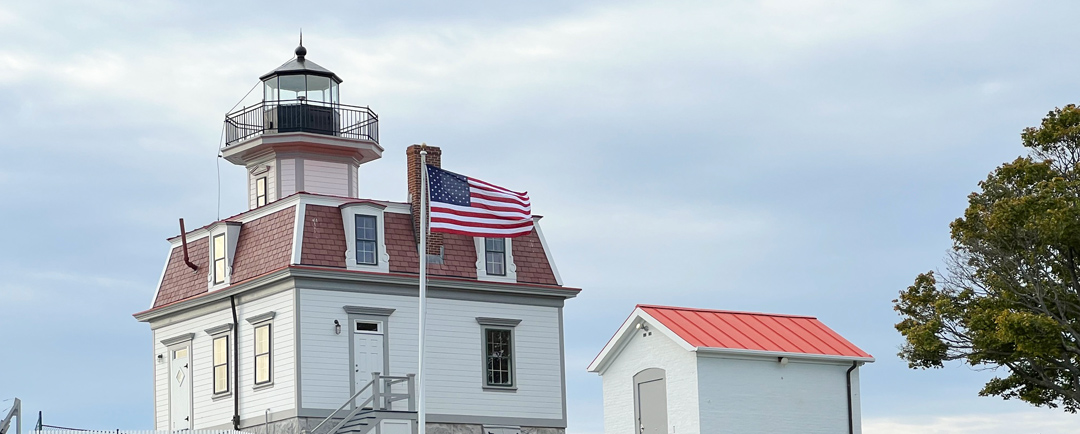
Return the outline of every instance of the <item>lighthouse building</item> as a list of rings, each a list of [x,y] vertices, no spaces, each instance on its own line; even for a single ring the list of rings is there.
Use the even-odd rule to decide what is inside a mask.
[[[435,147],[409,146],[406,151],[409,197],[403,202],[363,199],[356,171],[381,157],[377,115],[369,108],[340,103],[341,77],[307,59],[302,45],[293,60],[262,76],[263,102],[227,115],[223,158],[246,170],[249,211],[172,236],[162,273],[149,308],[134,315],[152,328],[155,425],[157,430],[236,429],[257,433],[392,434],[417,432],[419,258],[424,253],[429,266],[425,371],[427,433],[564,433],[566,421],[562,307],[580,291],[563,285],[537,218],[531,234],[513,239],[477,238],[453,234],[431,234],[426,246],[419,246],[420,150],[426,148],[428,165],[440,166],[443,151]]]

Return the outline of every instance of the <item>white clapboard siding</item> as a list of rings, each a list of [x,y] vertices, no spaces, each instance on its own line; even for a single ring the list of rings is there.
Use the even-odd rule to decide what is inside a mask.
[[[429,299],[427,366],[427,409],[430,414],[441,414],[553,419],[563,419],[559,315],[558,308],[456,300]],[[386,328],[389,344],[390,374],[401,375],[417,372],[417,299],[413,297],[300,289],[302,402],[304,408],[336,409],[350,395],[349,372],[349,330],[343,305],[396,308]],[[513,318],[522,320],[515,330],[517,392],[483,391],[482,334],[475,317]],[[341,336],[333,333],[333,322],[337,318],[344,326]]]
[[[348,173],[348,165],[343,163],[339,163],[310,160],[304,160],[304,190],[308,192],[322,194],[348,197],[350,192],[348,182],[349,178]]]
[[[154,360],[154,379],[155,389],[154,404],[155,428],[165,429],[169,428],[168,400],[169,394],[169,385],[168,381],[169,377],[168,367],[169,355],[166,349],[160,342],[163,338],[156,330],[153,334],[154,341],[152,346],[154,353],[150,360]],[[158,363],[157,355],[163,355],[162,363]]]
[[[256,208],[256,180],[263,177],[267,177],[267,184],[266,188],[267,198],[267,203],[271,202],[277,199],[276,182],[277,173],[275,160],[271,159],[255,164],[258,166],[269,166],[268,170],[257,175],[253,175],[248,171],[249,196],[249,208]]]
[[[293,300],[293,291],[287,291],[238,306],[238,315],[240,322],[240,389],[241,393],[240,406],[241,419],[262,418],[268,409],[273,412],[295,409],[295,334]],[[245,319],[272,311],[276,314],[271,323],[271,360],[272,386],[255,389],[254,380],[254,326]]]
[[[296,193],[296,172],[295,168],[296,164],[294,159],[281,159],[279,167],[280,169],[279,174],[281,178],[280,180],[281,190],[281,197],[285,197]]]
[[[604,404],[604,432],[608,434],[638,432],[635,421],[633,376],[647,368],[659,368],[665,370],[667,395],[668,421],[673,427],[671,432],[679,433],[746,432],[737,430],[702,431],[699,422],[697,364],[694,352],[687,351],[659,332],[654,332],[651,336],[643,337],[641,333],[635,333],[604,373],[602,377]]]
[[[295,408],[293,297],[291,290],[237,305],[240,331],[240,367],[241,419],[263,417],[266,409],[280,411]],[[192,319],[162,327],[154,331],[155,353],[168,356],[166,347],[159,342],[165,339],[189,333],[195,333],[191,349],[192,365],[190,370],[193,398],[193,425],[195,429],[220,426],[230,424],[233,412],[233,402],[231,397],[214,400],[212,385],[212,338],[204,330],[232,322],[232,315],[227,303],[221,309]],[[252,326],[244,319],[270,311],[275,311],[272,331],[274,387],[253,391],[253,367]],[[168,361],[164,363],[154,363],[158,387],[155,406],[157,428],[164,429],[169,427]],[[237,364],[231,363],[235,373]],[[234,386],[230,380],[230,390]]]

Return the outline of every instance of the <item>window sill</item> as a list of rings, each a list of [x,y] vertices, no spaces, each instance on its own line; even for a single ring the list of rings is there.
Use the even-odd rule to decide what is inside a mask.
[[[518,390],[516,386],[483,386],[483,390],[486,391],[501,392],[514,393]]]
[[[211,397],[213,401],[218,401],[232,396],[232,392],[223,392],[225,393],[213,394]]]
[[[271,382],[255,385],[252,388],[253,392],[254,391],[262,390],[272,388],[274,385],[274,381],[269,381]]]

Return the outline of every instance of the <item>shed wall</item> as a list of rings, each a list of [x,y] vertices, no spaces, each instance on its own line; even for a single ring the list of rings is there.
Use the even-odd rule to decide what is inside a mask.
[[[606,434],[637,433],[634,406],[633,376],[646,368],[660,368],[667,372],[667,396],[669,432],[684,434],[712,433],[700,428],[697,403],[698,395],[697,365],[694,353],[688,351],[655,330],[651,336],[643,337],[641,331],[637,331],[614,357],[612,362],[602,374],[604,405],[604,428]]]
[[[698,369],[701,424],[702,433],[738,433],[757,432],[805,434],[814,433],[831,434],[848,432],[847,406],[845,374],[851,363],[827,363],[792,360],[786,365],[781,365],[776,358],[728,358],[702,354],[698,358]],[[852,386],[856,433],[862,433],[859,412],[859,385],[857,370],[853,374]]]

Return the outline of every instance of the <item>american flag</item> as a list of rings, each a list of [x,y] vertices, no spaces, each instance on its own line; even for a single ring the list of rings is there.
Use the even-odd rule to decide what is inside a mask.
[[[432,232],[452,233],[479,237],[510,238],[528,235],[533,229],[530,200],[527,193],[516,192],[477,179],[468,177],[427,165],[430,200],[430,227]]]

